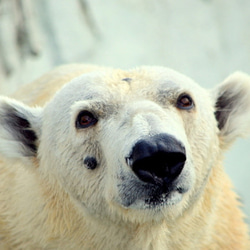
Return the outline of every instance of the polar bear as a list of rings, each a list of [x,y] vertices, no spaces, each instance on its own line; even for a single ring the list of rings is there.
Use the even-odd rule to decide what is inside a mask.
[[[58,68],[35,82],[24,87],[10,98],[0,97],[0,249],[249,249],[249,241],[247,229],[237,196],[232,189],[232,184],[222,168],[223,153],[234,141],[238,136],[244,136],[250,133],[250,77],[242,73],[235,73],[211,91],[206,90],[187,77],[170,69],[162,67],[142,67],[126,71],[87,65],[67,65]]]

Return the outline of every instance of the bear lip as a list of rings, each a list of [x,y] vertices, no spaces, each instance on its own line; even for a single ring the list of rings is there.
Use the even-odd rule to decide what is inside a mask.
[[[178,185],[178,187],[175,185],[171,185],[167,187],[164,187],[161,185],[148,184],[147,187],[145,185],[144,190],[145,192],[136,195],[136,197],[132,197],[129,195],[125,195],[126,199],[122,202],[123,206],[127,208],[131,208],[140,210],[149,209],[159,209],[162,207],[168,207],[166,206],[177,204],[181,199],[182,195],[188,191],[188,188],[183,187]]]
[[[170,198],[171,194],[175,192],[180,194],[180,195],[188,191],[184,188],[180,187],[169,186],[165,186],[163,185],[153,194],[148,197],[149,198],[145,198],[145,203],[146,205],[150,205],[150,207],[154,207],[167,205],[168,201]]]
[[[160,206],[158,205],[163,206],[165,204],[167,199],[169,195],[169,193],[163,193],[162,195],[152,196],[146,199],[145,200],[145,204],[148,205],[155,207],[156,206]]]
[[[127,208],[139,210],[152,210],[156,212],[168,207],[173,206],[179,203],[182,199],[183,194],[176,189],[175,189],[167,193],[161,193],[149,195],[148,196],[143,198],[139,198],[139,197],[131,202],[125,203],[123,203],[123,206]]]

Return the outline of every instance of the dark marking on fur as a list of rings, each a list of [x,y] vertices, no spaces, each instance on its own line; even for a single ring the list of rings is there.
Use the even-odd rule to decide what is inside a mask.
[[[21,143],[27,148],[29,149],[29,154],[27,150],[26,151],[26,156],[31,156],[36,154],[37,150],[36,142],[37,140],[37,136],[35,132],[33,131],[29,122],[25,117],[21,117],[19,113],[13,108],[8,107],[7,111],[4,118],[6,122],[6,124],[8,124],[7,128],[11,127],[10,131],[14,138]]]
[[[224,128],[224,127],[227,122],[230,115],[233,111],[234,109],[237,105],[238,100],[241,98],[242,94],[241,92],[237,93],[232,93],[232,91],[230,90],[225,90],[218,98],[215,107],[216,109],[215,116],[218,122],[218,127],[220,130]]]
[[[130,78],[126,78],[122,79],[122,81],[125,81],[129,83],[133,80]]]
[[[89,156],[85,158],[84,161],[85,166],[87,169],[94,170],[97,166],[97,162],[96,158],[92,157],[89,157]]]

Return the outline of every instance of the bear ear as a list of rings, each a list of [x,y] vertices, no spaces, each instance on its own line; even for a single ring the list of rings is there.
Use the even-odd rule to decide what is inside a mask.
[[[250,134],[250,76],[246,74],[240,72],[236,72],[228,77],[224,82],[214,89],[213,94],[215,97],[215,116],[218,122],[218,126],[222,143],[226,146],[230,145],[237,137],[243,137]]]
[[[0,154],[6,157],[12,158],[29,157],[36,156],[38,138],[41,133],[41,118],[42,108],[31,108],[25,105],[20,102],[4,97],[0,97]]]

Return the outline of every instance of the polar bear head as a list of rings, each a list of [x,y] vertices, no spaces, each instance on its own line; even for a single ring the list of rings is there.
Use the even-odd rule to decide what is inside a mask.
[[[24,165],[29,165],[36,159],[38,167],[32,167],[41,178],[47,178],[50,184],[58,183],[60,187],[84,213],[94,216],[142,222],[150,220],[160,220],[164,218],[176,218],[193,205],[202,195],[212,169],[219,166],[221,152],[237,138],[249,132],[250,124],[250,77],[241,73],[235,73],[211,92],[202,88],[189,78],[169,69],[157,67],[143,67],[131,71],[109,70],[84,74],[65,85],[44,108],[40,108],[27,106],[17,101],[2,97],[0,105],[0,153],[6,157],[24,160]]]

